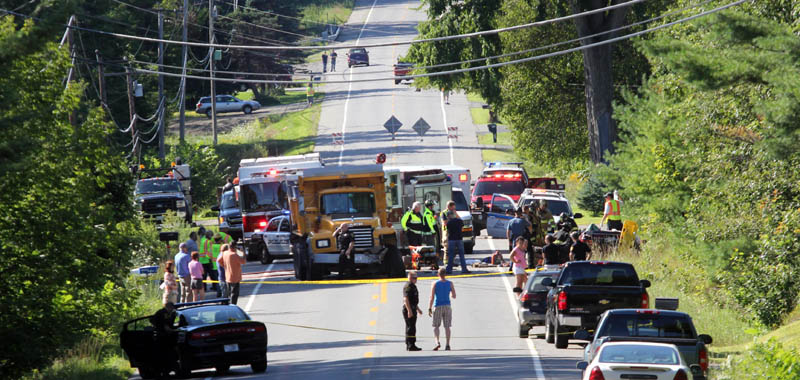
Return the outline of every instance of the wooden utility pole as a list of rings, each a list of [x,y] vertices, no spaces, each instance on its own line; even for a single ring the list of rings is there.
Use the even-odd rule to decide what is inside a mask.
[[[127,58],[126,56],[124,59],[125,63],[125,67],[127,88],[128,101],[129,109],[129,114],[130,126],[133,144],[133,151],[135,156],[138,157],[136,153],[138,147],[138,143],[136,133],[136,118],[133,83],[132,76],[132,70]]]
[[[164,95],[164,82],[163,67],[164,49],[165,47],[163,42],[159,42],[158,49],[158,69],[159,73],[158,80],[158,94],[159,104],[163,107],[161,116],[157,118],[158,126],[158,148],[159,160],[163,161],[165,157],[165,119],[164,115],[166,111],[166,107]],[[164,35],[163,31],[164,27],[164,16],[162,10],[158,10],[158,23],[159,39],[163,41]]]
[[[185,77],[186,73],[186,68],[188,57],[188,46],[184,44],[182,47],[183,64],[182,65],[182,85],[180,89],[181,93],[179,99],[179,139],[182,144],[184,142],[185,130],[185,101],[186,79]],[[188,41],[188,0],[183,0],[182,39],[183,43]]]
[[[97,49],[95,51],[98,68],[99,89],[100,99],[103,107],[107,107],[107,100],[105,80],[104,66],[103,64],[102,57]]]
[[[66,86],[65,91],[69,87],[70,83],[74,80],[75,73],[76,59],[76,51],[74,41],[74,34],[72,28],[77,22],[76,16],[72,15],[69,20],[67,34],[67,42],[69,46],[70,51],[71,65],[69,69],[68,74],[66,81]],[[70,124],[74,127],[77,125],[77,117],[76,110],[73,110],[69,115]]]
[[[214,78],[215,58],[215,49],[212,45],[210,49],[209,65],[210,69],[210,80],[211,102],[211,112],[213,141],[213,145],[217,145],[217,131],[216,108],[216,95]],[[214,0],[209,0],[209,43],[214,45],[214,19],[216,11],[214,4]]]

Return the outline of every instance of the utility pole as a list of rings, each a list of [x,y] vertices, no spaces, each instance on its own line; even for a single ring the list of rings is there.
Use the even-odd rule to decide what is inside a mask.
[[[161,116],[157,119],[159,124],[157,133],[159,134],[158,138],[159,142],[159,160],[163,161],[165,157],[165,120],[164,116],[166,106],[164,96],[164,79],[163,70],[164,46],[164,42],[159,42],[158,49],[158,69],[159,73],[158,80],[158,94],[159,104],[163,107]],[[159,9],[158,12],[158,21],[159,39],[163,41],[164,18],[163,11]]]
[[[211,102],[213,145],[216,146],[217,142],[217,131],[216,108],[216,95],[214,78],[215,56],[215,49],[212,45],[210,49],[209,65],[210,69],[210,80]],[[214,45],[214,19],[216,11],[214,5],[214,0],[209,0],[209,43]]]
[[[181,93],[179,100],[179,135],[180,143],[184,143],[185,129],[185,100],[186,78],[185,79],[186,72],[186,68],[188,57],[188,47],[185,43],[182,47],[183,60]],[[188,14],[188,0],[183,0],[182,38],[182,42],[187,42],[188,28],[187,20]]]
[[[99,88],[100,98],[103,107],[107,107],[107,101],[105,81],[104,65],[103,64],[102,57],[97,49],[95,51],[97,61],[98,69]]]
[[[129,110],[129,115],[131,132],[133,144],[133,148],[134,156],[139,157],[136,153],[137,148],[136,125],[136,118],[134,97],[134,93],[132,77],[132,70],[128,61],[127,57],[124,58],[126,76],[127,90]]]
[[[77,19],[73,14],[69,19],[67,35],[68,44],[70,49],[71,65],[68,74],[66,82],[66,87],[68,88],[70,84],[74,79],[75,74],[76,58],[76,51],[74,41],[74,34],[71,27],[77,25]],[[76,110],[73,110],[69,115],[70,124],[74,127],[77,125],[77,119]]]

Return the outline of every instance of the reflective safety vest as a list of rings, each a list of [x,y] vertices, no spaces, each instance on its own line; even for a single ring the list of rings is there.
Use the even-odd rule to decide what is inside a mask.
[[[221,249],[222,244],[212,243],[211,246],[211,250],[213,269],[217,271],[217,258],[219,257]]]
[[[410,230],[418,234],[422,234],[425,230],[425,224],[419,214],[415,213],[411,210],[406,212],[401,221],[402,226],[404,231]]]
[[[442,210],[439,216],[441,224],[442,224],[442,231],[446,231],[447,230],[446,226],[447,220],[447,214],[448,210],[446,209],[444,210]]]
[[[209,244],[210,246],[211,241],[205,237],[202,237],[199,242],[200,243],[199,248],[199,259],[198,261],[202,264],[206,264],[210,263],[210,259],[207,255],[209,251],[208,246]]]
[[[222,232],[218,233],[222,236],[223,240],[223,244],[231,244],[232,238],[226,233]]]
[[[621,220],[621,214],[619,202],[613,199],[606,202],[606,206],[610,205],[610,210],[611,210],[608,215],[608,220],[612,220],[616,221]]]
[[[436,223],[434,215],[434,212],[426,207],[423,213],[423,217],[424,217],[427,223],[431,233],[435,233],[435,227],[434,227]]]
[[[308,86],[307,89],[307,97],[313,97],[314,95],[314,90],[312,86]]]

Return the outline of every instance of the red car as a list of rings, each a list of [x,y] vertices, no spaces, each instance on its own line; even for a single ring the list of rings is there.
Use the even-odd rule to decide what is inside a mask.
[[[403,78],[401,78],[409,75],[413,69],[413,64],[405,62],[398,62],[394,67],[395,84],[398,84],[402,82]]]

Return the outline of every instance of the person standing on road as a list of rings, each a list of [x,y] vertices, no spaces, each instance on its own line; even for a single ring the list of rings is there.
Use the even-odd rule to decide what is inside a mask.
[[[338,56],[338,54],[334,51],[336,50],[331,50],[330,58],[331,60],[331,72],[335,72],[336,66],[336,60]]]
[[[173,302],[165,302],[162,309],[160,309],[149,318],[150,323],[154,326],[155,349],[158,353],[157,357],[160,362],[163,369],[168,373],[170,367],[175,361],[175,351],[173,348],[176,342],[176,331],[174,324],[177,315],[175,306]]]
[[[355,274],[355,267],[354,256],[355,240],[353,235],[349,230],[349,223],[343,223],[334,233],[333,235],[336,240],[338,249],[340,253],[338,271],[338,276],[340,279],[353,277]]]
[[[218,281],[216,277],[217,273],[214,262],[214,255],[213,253],[215,241],[213,231],[207,229],[206,234],[206,238],[203,242],[201,249],[199,262],[203,265],[204,273],[204,281],[210,279],[213,281]],[[211,289],[219,293],[219,287],[217,282],[212,282]],[[204,292],[209,290],[207,288],[207,283],[204,282]]]
[[[179,243],[179,252],[175,255],[174,260],[178,277],[180,282],[179,293],[179,302],[191,302],[193,299],[191,288],[191,278],[188,265],[191,260],[191,256],[188,254],[187,243]]]
[[[406,347],[407,351],[419,351],[422,349],[416,346],[416,328],[417,314],[421,315],[422,311],[419,307],[419,297],[418,290],[416,286],[417,278],[417,274],[413,271],[408,271],[408,281],[403,289],[404,302],[403,309],[403,316],[405,324]]]
[[[557,245],[553,244],[554,240],[553,235],[548,234],[545,238],[546,245],[542,248],[542,252],[544,260],[544,265],[557,265],[561,264],[560,254],[561,250]]]
[[[573,242],[570,248],[569,259],[571,261],[576,261],[591,260],[591,249],[586,243],[579,240],[580,236],[580,232],[576,231],[571,233],[571,238]]]
[[[191,252],[198,251],[199,253],[198,241],[197,243],[198,238],[198,234],[194,231],[189,234],[189,239],[185,242],[187,255]],[[177,261],[176,259],[176,263],[177,265]]]
[[[608,221],[607,226],[608,230],[616,230],[621,231],[623,227],[621,216],[621,206],[619,201],[613,199],[613,195],[610,191],[605,194],[605,200],[604,215],[600,223],[601,225],[607,221]]]
[[[165,304],[169,302],[176,303],[178,299],[178,286],[174,272],[175,264],[173,260],[168,260],[165,265],[163,295],[162,303]]]
[[[315,94],[314,90],[313,85],[312,83],[308,83],[307,90],[307,104],[309,105],[313,104],[314,100],[314,96]]]
[[[440,229],[441,233],[441,242],[443,254],[438,258],[443,260],[443,265],[446,266],[448,261],[447,256],[447,247],[448,243],[447,228],[447,223],[448,219],[447,214],[451,211],[456,212],[456,206],[455,202],[451,200],[447,204],[445,209],[440,213],[439,218],[441,225]]]
[[[424,231],[426,239],[425,244],[432,245],[436,247],[437,253],[440,247],[441,241],[437,239],[439,236],[438,230],[438,226],[436,225],[435,214],[434,210],[435,202],[429,199],[430,200],[425,201],[425,208],[423,212],[423,216],[427,225],[429,229]],[[432,237],[434,239],[426,238],[428,237]],[[437,240],[439,244],[437,246]]]
[[[222,297],[222,282],[219,277],[219,272],[218,267],[217,260],[221,255],[221,251],[223,243],[223,236],[219,233],[214,236],[214,240],[211,246],[211,262],[212,268],[210,277],[214,282],[213,286],[216,287],[216,297],[218,298]]]
[[[514,291],[517,297],[522,293],[522,288],[527,280],[527,275],[526,271],[527,266],[526,257],[526,253],[528,242],[527,237],[519,236],[514,240],[515,246],[510,255],[510,258],[513,264],[512,269],[516,279],[516,284]]]
[[[242,277],[242,265],[246,264],[246,260],[243,254],[239,254],[236,250],[228,249],[222,256],[222,264],[223,264],[226,277],[227,293],[230,298],[230,302],[235,305],[237,304],[239,296],[240,284]]]
[[[191,253],[191,261],[188,265],[190,273],[191,279],[191,287],[193,295],[193,301],[201,301],[205,299],[205,293],[203,280],[204,274],[204,270],[203,266],[199,261],[199,253],[196,251]]]
[[[510,220],[507,226],[506,234],[509,244],[509,251],[515,248],[515,242],[519,236],[520,237],[528,238],[528,233],[530,226],[527,220],[523,218],[523,214],[521,209],[517,209],[515,212],[515,217]]]
[[[452,313],[450,295],[454,300],[456,297],[456,293],[453,282],[446,280],[446,269],[440,268],[438,272],[439,280],[433,283],[431,287],[429,306],[428,312],[433,318],[433,325],[436,344],[433,350],[437,351],[441,348],[439,330],[439,325],[444,325],[446,338],[446,345],[445,350],[451,350],[450,345],[452,318]]]
[[[449,102],[450,90],[445,88],[443,88],[441,89],[444,102],[449,105],[450,104]]]
[[[328,56],[326,52],[324,50],[322,53],[321,59],[322,58],[323,69],[323,73],[327,72],[327,66]]]
[[[407,240],[409,246],[418,246],[422,245],[422,238],[423,232],[427,229],[425,220],[421,212],[422,204],[419,202],[414,202],[411,209],[406,212],[401,221],[401,224],[406,236]]]
[[[447,215],[448,245],[448,262],[446,268],[446,274],[451,274],[453,267],[455,255],[458,253],[462,269],[462,274],[466,274],[470,273],[466,265],[464,244],[463,241],[463,222],[455,211],[449,211]]]
[[[224,264],[223,257],[225,253],[229,250],[231,246],[227,244],[223,244],[220,249],[220,254],[216,257],[215,261],[217,265],[218,276],[219,280],[219,285],[221,289],[221,298],[230,298],[228,293],[226,276],[224,268]]]

